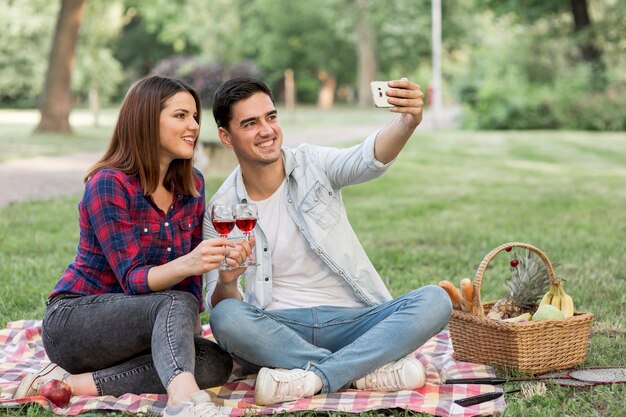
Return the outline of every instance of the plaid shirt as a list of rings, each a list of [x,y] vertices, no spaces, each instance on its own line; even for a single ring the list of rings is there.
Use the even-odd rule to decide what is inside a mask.
[[[63,293],[86,295],[109,293],[144,294],[152,292],[147,283],[148,270],[153,266],[164,264],[188,253],[200,243],[202,238],[202,220],[205,207],[204,180],[200,172],[196,171],[196,186],[200,193],[198,198],[177,193],[167,215],[154,204],[152,198],[144,196],[139,178],[129,176],[117,169],[102,169],[92,176],[86,184],[83,198],[78,207],[79,213],[80,237],[76,258],[68,267],[55,287],[50,297]],[[192,292],[199,299],[200,311],[204,310],[202,295],[202,276],[190,276],[170,289]]]

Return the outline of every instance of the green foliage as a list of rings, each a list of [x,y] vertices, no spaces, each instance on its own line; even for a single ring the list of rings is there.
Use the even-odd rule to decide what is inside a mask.
[[[626,81],[623,69],[626,62],[623,57],[624,47],[615,45],[604,50],[603,60],[608,63],[606,72],[608,87],[599,91],[594,88],[598,74],[596,65],[582,62],[578,58],[578,44],[571,39],[571,22],[568,14],[562,13],[550,18],[534,19],[533,25],[519,23],[514,14],[506,14],[496,19],[485,17],[481,24],[490,28],[483,36],[490,40],[476,45],[467,66],[463,69],[454,73],[455,83],[454,88],[466,107],[464,123],[467,127],[481,129],[555,129],[610,130],[619,131],[624,129],[624,100],[622,92],[626,87]],[[607,18],[614,10],[608,7],[601,10]]]
[[[160,41],[153,31],[157,33],[160,32],[160,25],[148,22],[138,9],[140,2],[128,0],[125,5],[124,18],[125,23],[120,36],[112,45],[113,54],[123,67],[125,72],[127,86],[144,74],[148,74],[158,62],[177,54],[173,46]],[[125,91],[119,91],[117,96],[122,98]],[[197,53],[196,49],[184,51],[188,53]]]
[[[566,2],[547,2],[543,0],[525,0],[523,4],[512,0],[505,1],[499,0],[474,0],[476,4],[479,8],[488,9],[492,11],[497,15],[501,16],[509,14],[517,16],[524,21],[531,22],[531,23],[551,15],[558,14],[569,11],[570,5]]]
[[[324,73],[336,79],[337,101],[350,103],[357,84],[356,0],[293,1],[289,0],[116,0],[108,2],[88,1],[81,28],[72,88],[78,104],[85,103],[90,91],[98,91],[102,100],[121,99],[131,82],[153,70],[158,63],[179,56],[189,57],[194,67],[183,74],[213,84],[238,72],[243,64],[258,69],[258,74],[282,97],[284,70],[294,69],[298,103],[315,103]],[[575,34],[570,2],[472,0],[442,3],[444,93],[446,102],[460,101],[467,109],[465,125],[472,128],[491,129],[570,129],[623,130],[620,112],[626,87],[626,46],[625,42],[626,12],[623,0],[587,1],[592,24]],[[43,82],[59,1],[23,0],[0,2],[0,24],[5,29],[0,34],[0,107],[34,107]],[[388,79],[408,76],[427,89],[431,78],[431,0],[366,0],[366,12],[373,31],[379,79]],[[601,53],[601,62],[581,65],[584,45],[594,45]]]
[[[111,47],[112,41],[118,37],[121,32],[123,24],[123,4],[121,0],[105,2],[88,2],[81,24],[79,36],[79,44],[76,55],[77,60],[76,69],[72,77],[73,90],[76,96],[86,99],[90,91],[97,91],[101,101],[105,102],[116,94],[123,77],[123,70],[119,61],[113,56]]]
[[[245,58],[254,59],[267,76],[266,80],[272,85],[278,87],[285,69],[294,69],[300,101],[310,96],[310,86],[315,84],[319,88],[319,75],[323,71],[336,77],[338,85],[353,83],[355,79],[356,57],[355,47],[352,39],[354,30],[351,16],[347,12],[351,7],[347,2],[332,0],[322,0],[315,2],[296,2],[285,0],[260,0],[252,3],[241,11],[244,29],[242,34]]]
[[[33,106],[36,98],[43,84],[44,76],[47,66],[48,51],[50,46],[55,22],[50,16],[56,16],[59,9],[59,3],[55,1],[41,0],[25,0],[21,1],[4,1],[0,3],[0,69],[0,107],[12,107]]]
[[[0,107],[37,107],[36,102],[44,81],[52,39],[60,6],[60,1],[36,0],[5,1],[0,4],[0,27],[9,28],[0,31]],[[117,37],[122,25],[122,0],[105,2],[88,2],[81,26],[75,66],[72,81],[72,87],[78,98],[85,100],[91,89],[98,90],[100,97],[105,100],[117,92],[117,85],[122,79],[122,69],[111,53],[111,40]]]

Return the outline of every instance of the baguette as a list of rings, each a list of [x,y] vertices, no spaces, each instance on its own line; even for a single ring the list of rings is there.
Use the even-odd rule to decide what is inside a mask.
[[[447,280],[443,280],[439,282],[439,286],[445,290],[450,298],[454,309],[461,309],[462,296],[460,290],[451,282]]]

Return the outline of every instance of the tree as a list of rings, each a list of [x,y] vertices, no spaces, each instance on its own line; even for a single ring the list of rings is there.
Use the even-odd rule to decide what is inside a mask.
[[[112,55],[112,44],[120,35],[123,22],[124,11],[122,0],[110,0],[106,2],[88,2],[82,21],[82,25],[79,36],[80,38],[76,54],[76,65],[72,79],[72,92],[82,99],[88,98],[90,111],[93,117],[93,123],[96,127],[99,122],[99,110],[102,103],[106,103],[108,99],[117,93],[117,87],[123,78],[123,73],[121,65]]]
[[[375,46],[375,41],[376,37],[370,19],[367,0],[356,0],[357,18],[356,24],[357,40],[357,54],[358,66],[357,70],[358,84],[358,103],[359,107],[367,107],[371,105],[370,90],[370,82],[374,80],[377,76],[377,58]]]
[[[565,13],[570,14],[573,22],[572,31],[572,39],[580,51],[580,58],[591,66],[593,74],[592,81],[595,89],[600,90],[606,87],[606,68],[602,59],[602,51],[596,43],[594,25],[590,16],[588,0],[569,0],[569,2],[559,1],[529,0],[522,2],[503,2],[499,0],[478,0],[479,6],[491,8],[497,15],[513,13],[520,17],[524,22],[533,24],[541,20],[546,20]]]
[[[34,107],[37,97],[41,90],[47,62],[41,58],[48,53],[52,33],[54,29],[54,18],[49,18],[58,12],[58,4],[45,0],[20,0],[22,1],[0,2],[0,67],[0,105],[14,107]]]
[[[78,31],[87,0],[62,0],[49,59],[49,63],[42,93],[40,108],[41,118],[36,130],[38,132],[48,132],[71,133],[71,128],[69,122],[69,116],[71,109],[71,94],[70,90],[71,76],[75,61],[75,52],[78,39]]]
[[[579,42],[582,59],[591,64],[594,75],[593,79],[596,89],[603,89],[606,85],[606,77],[604,64],[601,51],[596,45],[590,31],[592,24],[589,12],[589,8],[586,0],[570,0],[574,24],[574,32],[582,37]]]
[[[299,102],[315,102],[327,108],[332,106],[336,87],[354,83],[356,63],[355,43],[352,37],[353,23],[343,1],[331,0],[318,0],[317,2],[280,0],[265,0],[250,3],[248,7],[243,7],[241,11],[242,29],[240,40],[243,56],[256,62],[266,75],[265,79],[273,86],[278,88],[278,97],[282,93],[284,72],[288,68],[293,70]]]

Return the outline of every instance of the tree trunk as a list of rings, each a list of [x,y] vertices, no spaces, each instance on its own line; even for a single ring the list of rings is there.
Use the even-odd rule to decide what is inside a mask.
[[[75,61],[75,52],[78,39],[78,31],[83,14],[86,0],[62,0],[61,7],[59,12],[45,80],[40,105],[41,118],[36,130],[38,132],[48,132],[71,133],[71,128],[69,122],[69,117],[71,109],[71,94],[70,90],[71,76]]]
[[[587,0],[570,0],[574,22],[574,30],[577,35],[582,35],[582,39],[579,40],[580,44],[580,49],[582,58],[591,65],[593,73],[593,85],[595,89],[603,89],[606,85],[606,77],[604,64],[602,60],[602,54],[600,50],[594,43],[592,34],[590,31],[592,25],[589,13]]]
[[[289,119],[294,120],[296,101],[296,90],[294,72],[292,69],[286,69],[284,72],[284,87],[285,101],[285,105]]]
[[[321,71],[318,76],[318,77],[322,83],[322,85],[318,94],[318,108],[326,110],[332,109],[334,102],[334,95],[336,83],[336,78],[324,71]]]
[[[99,122],[100,106],[99,92],[96,87],[92,86],[89,90],[88,100],[89,102],[89,108],[92,115],[93,121],[93,126],[98,127],[100,126]]]
[[[371,23],[368,8],[368,0],[356,0],[357,16],[356,28],[357,30],[357,54],[358,64],[357,68],[358,84],[358,107],[367,107],[371,106],[371,97],[370,82],[375,80],[377,72],[377,61],[375,49],[375,42],[374,29]]]

